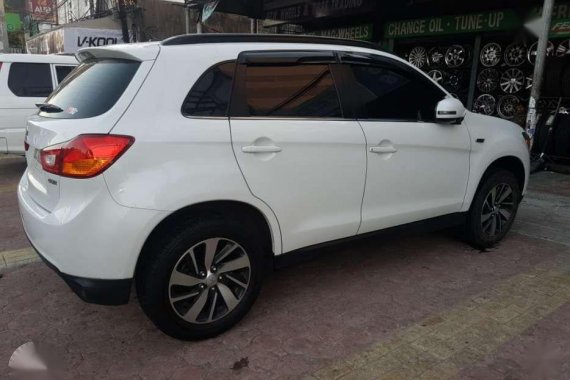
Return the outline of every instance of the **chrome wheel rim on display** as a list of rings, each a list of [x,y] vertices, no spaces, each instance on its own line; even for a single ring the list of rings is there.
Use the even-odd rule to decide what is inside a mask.
[[[437,70],[431,70],[428,74],[429,77],[437,83],[440,84],[443,82],[443,75],[441,71]]]
[[[460,74],[456,73],[450,73],[446,78],[444,82],[444,87],[445,87],[450,90],[454,91],[458,89],[460,89],[459,88],[461,84],[461,79]]]
[[[477,80],[477,86],[480,91],[484,93],[489,93],[495,90],[498,86],[500,77],[499,72],[495,69],[485,69],[479,73]]]
[[[536,42],[529,48],[527,56],[529,62],[533,65],[535,64],[536,60],[538,44],[538,42]],[[547,56],[551,56],[555,53],[554,45],[551,41],[549,41],[547,47]]]
[[[411,50],[411,51],[408,57],[408,60],[410,63],[418,68],[420,68],[424,67],[427,62],[427,52],[425,48],[421,47],[416,47]]]
[[[433,68],[437,68],[443,66],[445,62],[445,52],[440,49],[441,48],[436,47],[429,50],[427,58],[428,62],[428,65]]]
[[[237,307],[243,298],[250,284],[251,272],[251,264],[247,252],[238,244],[232,240],[221,238],[212,238],[200,242],[186,251],[175,265],[170,277],[168,288],[169,301],[176,314],[186,321],[195,324],[211,323],[225,316]]]
[[[533,84],[533,77],[531,76],[527,76],[526,78],[526,82],[525,89],[528,90],[532,88]]]
[[[479,96],[476,100],[474,104],[474,111],[481,114],[488,115],[492,115],[495,110],[496,102],[495,98],[491,95],[487,94],[484,94]]]
[[[508,66],[515,67],[522,65],[526,61],[527,50],[524,45],[515,44],[511,44],[505,49],[504,58],[505,62]]]
[[[500,81],[500,86],[502,91],[509,94],[513,94],[518,92],[524,87],[525,83],[525,76],[523,72],[519,69],[515,68],[512,68],[505,71],[502,75]]]
[[[495,66],[500,62],[501,58],[502,49],[500,45],[496,43],[489,43],[482,48],[480,56],[480,60],[483,66],[487,67],[491,67]]]
[[[492,237],[498,236],[503,232],[510,222],[515,210],[514,197],[514,193],[510,185],[503,183],[492,188],[485,199],[481,212],[481,229],[487,236]]]
[[[520,99],[515,96],[511,95],[507,95],[500,98],[497,104],[497,112],[500,117],[508,120],[513,119],[516,113],[518,105],[520,104]]]
[[[562,57],[570,54],[570,39],[569,39],[560,43],[557,48],[555,54],[558,57]]]
[[[467,51],[463,46],[459,45],[454,45],[449,47],[445,55],[445,62],[449,68],[453,68],[460,67],[466,62],[467,58]]]

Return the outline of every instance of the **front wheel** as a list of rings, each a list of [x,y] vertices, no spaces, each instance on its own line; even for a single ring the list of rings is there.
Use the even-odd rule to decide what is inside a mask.
[[[504,170],[498,170],[485,178],[479,188],[476,194],[469,212],[465,230],[466,238],[470,243],[479,248],[488,248],[492,247],[502,240],[511,228],[515,218],[521,198],[521,191],[516,177],[511,172]]]

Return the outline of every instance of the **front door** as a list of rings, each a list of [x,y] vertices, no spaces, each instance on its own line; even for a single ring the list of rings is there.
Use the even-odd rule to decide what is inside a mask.
[[[362,225],[358,233],[364,233],[453,213],[460,211],[464,200],[469,173],[470,138],[466,125],[438,124],[435,119],[436,104],[446,96],[442,90],[414,69],[392,59],[368,60],[351,61],[346,56],[344,70],[351,89],[355,113],[366,135],[368,163],[366,188],[362,209]]]
[[[365,180],[366,163],[365,142],[362,130],[357,121],[344,119],[334,74],[336,63],[335,55],[331,52],[288,52],[245,53],[240,56],[232,99],[231,116],[230,120],[233,146],[237,160],[252,193],[272,208],[278,219],[282,234],[284,252],[328,241],[355,235],[360,224],[360,212]]]

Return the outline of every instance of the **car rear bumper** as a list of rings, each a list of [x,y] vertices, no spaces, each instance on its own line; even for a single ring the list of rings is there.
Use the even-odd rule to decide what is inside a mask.
[[[57,178],[61,183],[61,195],[53,209],[48,211],[35,202],[29,190],[27,171],[21,179],[18,189],[18,200],[24,230],[32,246],[50,267],[54,269],[83,300],[94,303],[115,305],[127,302],[138,257],[146,239],[155,226],[166,216],[167,212],[124,207],[117,204],[111,197],[101,176],[86,180],[68,180],[64,178]]]
[[[36,252],[48,267],[54,271],[60,276],[79,298],[86,302],[101,305],[122,305],[128,303],[130,296],[132,279],[123,279],[113,280],[95,279],[79,277],[63,273],[53,264],[40,253],[32,244],[32,246]]]

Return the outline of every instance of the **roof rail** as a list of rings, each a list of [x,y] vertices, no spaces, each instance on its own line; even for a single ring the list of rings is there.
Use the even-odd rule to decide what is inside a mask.
[[[236,33],[232,34],[228,33],[209,33],[204,34],[191,34],[175,36],[162,41],[161,45],[167,46],[178,45],[215,43],[255,43],[259,42],[264,43],[295,43],[340,45],[380,50],[379,46],[373,43],[369,42],[319,36],[303,35],[279,34],[248,34]]]

